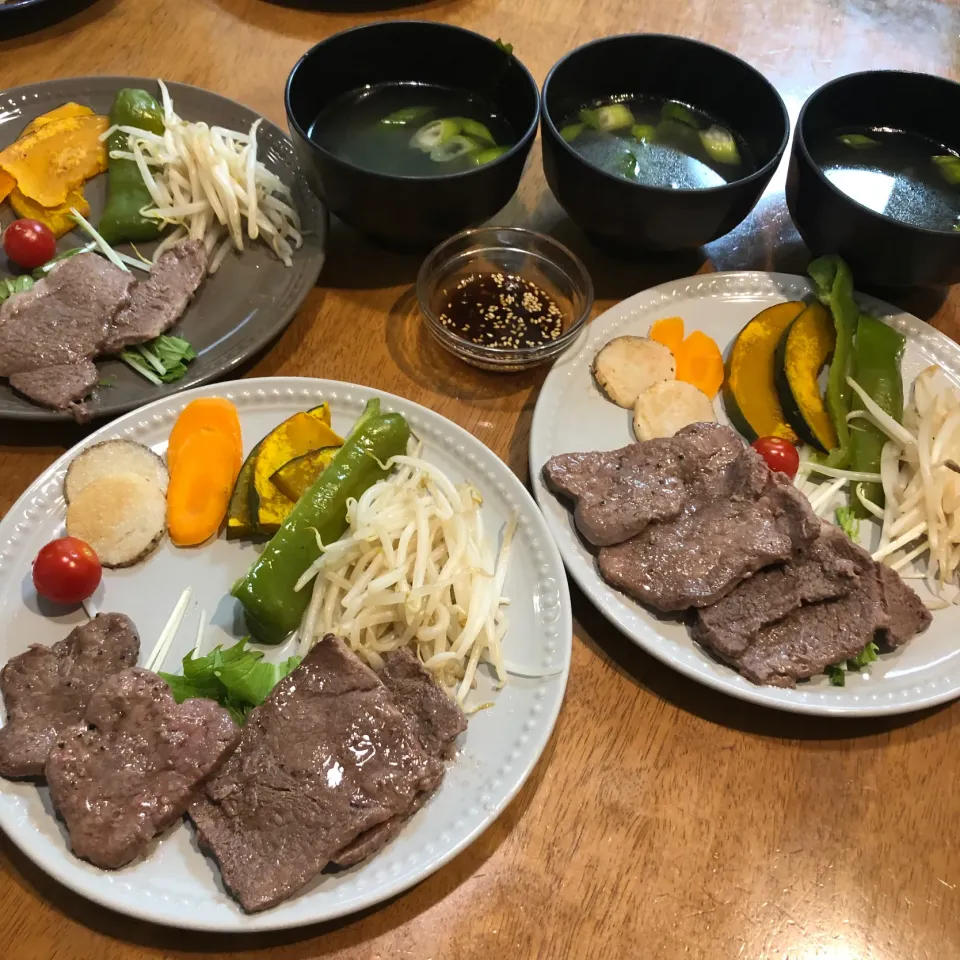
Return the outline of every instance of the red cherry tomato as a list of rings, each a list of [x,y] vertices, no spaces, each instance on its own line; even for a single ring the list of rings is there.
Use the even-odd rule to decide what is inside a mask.
[[[52,231],[45,225],[35,220],[19,219],[9,225],[3,234],[3,247],[8,258],[23,269],[34,269],[43,265],[56,255],[56,240]]]
[[[45,598],[57,604],[77,604],[91,596],[101,581],[101,564],[94,550],[84,541],[71,537],[65,537],[50,542],[41,549],[33,564],[33,581],[38,593]]]
[[[788,441],[779,437],[770,436],[757,439],[751,445],[764,459],[771,470],[784,473],[792,480],[797,474],[799,467],[799,455],[795,447]]]

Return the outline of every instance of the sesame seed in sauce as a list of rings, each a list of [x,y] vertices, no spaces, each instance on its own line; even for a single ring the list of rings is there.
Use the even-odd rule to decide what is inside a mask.
[[[439,318],[442,325],[465,340],[478,345],[509,349],[528,348],[544,345],[560,337],[564,328],[564,312],[550,294],[533,282],[516,275],[499,272],[471,274],[459,281],[454,290],[447,291],[448,301]]]

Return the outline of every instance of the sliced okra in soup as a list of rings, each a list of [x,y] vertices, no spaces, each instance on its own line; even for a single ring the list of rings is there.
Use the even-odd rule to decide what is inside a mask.
[[[407,126],[417,122],[423,119],[433,112],[433,107],[420,105],[402,108],[391,113],[381,119],[379,123],[385,126]]]
[[[471,138],[458,134],[432,148],[429,153],[430,159],[436,162],[443,163],[452,161],[465,156],[478,153],[479,148],[477,142]]]
[[[671,121],[683,124],[695,130],[699,128],[699,124],[693,112],[685,105],[677,101],[669,100],[661,107],[661,119],[664,121]]]
[[[879,141],[864,134],[854,133],[848,133],[837,136],[837,140],[842,144],[853,149],[862,150],[875,148],[880,145]]]
[[[634,125],[634,118],[629,108],[624,103],[615,103],[595,108],[583,108],[580,112],[580,118],[581,122],[592,129],[602,132],[614,132],[629,129]]]
[[[410,144],[413,148],[428,153],[459,135],[460,127],[457,121],[453,118],[443,118],[431,122],[418,129],[411,139]]]
[[[742,162],[736,142],[731,132],[726,128],[718,124],[714,124],[707,129],[699,132],[699,136],[704,149],[710,158],[717,163],[732,166],[739,166]]]

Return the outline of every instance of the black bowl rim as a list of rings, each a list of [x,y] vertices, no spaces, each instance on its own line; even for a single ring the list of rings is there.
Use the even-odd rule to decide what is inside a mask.
[[[360,173],[390,183],[423,183],[448,182],[479,175],[501,164],[519,152],[529,149],[536,135],[540,120],[541,108],[540,90],[531,72],[515,54],[510,54],[526,77],[535,94],[535,108],[533,118],[527,129],[514,146],[498,158],[472,170],[426,176],[417,176],[386,174],[364,168],[335,155],[310,138],[294,115],[290,103],[290,93],[294,78],[301,66],[322,47],[348,34],[388,27],[438,28],[467,34],[482,40],[495,47],[496,42],[485,35],[453,24],[419,20],[383,20],[344,29],[327,37],[312,46],[299,58],[288,76],[284,91],[284,102],[287,118],[297,135],[331,162],[344,169]]]
[[[918,77],[943,83],[960,89],[960,83],[940,76],[919,71],[910,71],[890,69],[878,69],[849,73],[833,79],[816,88],[807,98],[803,104],[797,118],[794,141],[795,149],[799,149],[815,175],[835,195],[869,216],[886,225],[893,225],[906,231],[938,238],[953,237],[960,239],[960,230],[940,230],[914,225],[871,209],[837,188],[824,173],[822,167],[814,160],[807,147],[803,126],[807,109],[818,96],[831,88],[853,79],[879,75],[907,77]]]
[[[672,196],[718,194],[771,177],[779,165],[790,141],[791,127],[789,113],[781,96],[771,81],[753,65],[725,49],[699,40],[672,34],[652,33],[628,33],[605,36],[581,45],[568,52],[550,68],[541,91],[541,116],[558,142],[570,155],[611,181],[634,189]],[[584,159],[562,138],[547,106],[547,92],[554,73],[572,57],[591,47],[627,38],[636,39],[679,41],[694,46],[710,49],[738,62],[754,74],[772,93],[781,111],[784,128],[784,133],[779,146],[770,160],[748,176],[715,187],[675,189],[634,182],[610,173]]]

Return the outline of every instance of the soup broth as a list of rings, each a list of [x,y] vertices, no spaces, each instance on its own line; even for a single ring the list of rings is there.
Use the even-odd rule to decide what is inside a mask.
[[[353,90],[328,105],[316,118],[309,132],[311,139],[334,155],[372,172],[408,177],[430,177],[466,171],[498,158],[517,142],[517,137],[495,107],[479,96],[466,90],[414,83],[390,83]]]
[[[948,147],[915,133],[879,128],[856,127],[833,130],[809,143],[810,155],[833,185],[856,201],[874,211],[911,225],[937,230],[960,230],[960,156]]]
[[[561,135],[584,159],[604,171],[650,186],[678,189],[701,189],[715,187],[743,178],[756,170],[755,161],[745,141],[715,118],[693,106],[664,98],[645,96],[611,98],[591,103],[570,114],[561,129]]]

